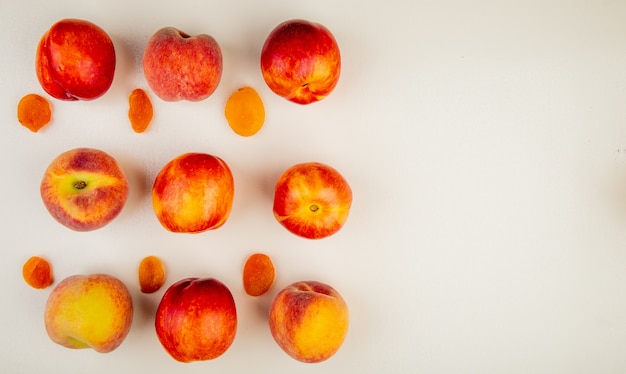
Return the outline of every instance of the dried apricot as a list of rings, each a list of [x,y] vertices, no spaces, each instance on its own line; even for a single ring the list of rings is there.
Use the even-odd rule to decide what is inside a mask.
[[[260,253],[256,253],[248,257],[244,266],[243,273],[243,283],[245,292],[251,296],[258,296],[262,295],[268,291],[274,282],[275,276],[275,270],[272,261],[268,255]]]
[[[262,99],[254,89],[250,87],[242,87],[231,94],[225,105],[225,116],[232,130],[239,135],[247,137],[256,134],[263,126],[265,119],[265,111]]]
[[[147,94],[143,89],[138,88],[133,90],[129,96],[129,106],[128,117],[133,129],[136,133],[142,133],[147,130],[153,118],[153,107],[150,99]]]
[[[157,256],[148,256],[141,261],[138,268],[139,281],[141,292],[146,293],[152,293],[158,291],[164,283],[165,279],[165,270],[162,261]]]
[[[21,98],[18,104],[17,113],[18,121],[32,132],[37,132],[44,126],[50,122],[52,113],[50,102],[45,98],[37,94],[28,94]]]
[[[38,256],[31,256],[24,264],[22,270],[23,278],[27,284],[36,289],[42,289],[46,288],[52,284],[54,280],[53,279],[52,269],[50,263],[45,259]]]

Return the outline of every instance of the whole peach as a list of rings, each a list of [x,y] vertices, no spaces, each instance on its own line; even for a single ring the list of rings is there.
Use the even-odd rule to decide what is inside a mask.
[[[186,153],[178,156],[168,162],[161,170],[156,177],[152,189],[152,200],[154,213],[164,228],[172,232],[183,233],[197,233],[221,227],[229,217],[232,207],[234,195],[234,180],[228,165],[218,157],[203,153]]]
[[[332,286],[316,281],[301,281],[289,285],[277,294],[270,307],[269,322],[270,331],[277,344],[290,356],[299,361],[309,363],[316,363],[326,360],[335,354],[342,345],[347,334],[349,322],[349,312],[347,304],[339,293]]]
[[[89,21],[78,19],[63,19],[52,25],[50,29],[44,33],[38,45],[35,65],[38,79],[43,89],[54,98],[70,101],[75,100],[90,100],[98,98],[108,91],[113,81],[116,63],[115,49],[111,39],[103,29]]]
[[[125,284],[119,279],[107,274],[94,274],[92,275],[74,275],[62,280],[51,292],[45,306],[44,320],[47,333],[53,342],[69,348],[91,348],[100,353],[110,352],[117,348],[125,339],[130,329],[133,318],[133,305],[131,296]]]
[[[146,79],[153,92],[164,101],[178,101],[182,100],[199,101],[209,97],[215,90],[220,82],[222,71],[222,55],[220,47],[214,38],[206,34],[191,36],[182,31],[172,27],[166,27],[157,31],[149,40],[144,51],[143,60],[143,68]]]
[[[115,159],[104,151],[92,148],[77,148],[62,153],[53,160],[45,171],[40,187],[41,197],[46,208],[53,218],[64,226],[76,231],[91,231],[105,226],[118,216],[127,201],[129,190],[128,182],[124,173]]]
[[[299,236],[310,239],[321,239],[334,234],[342,228],[347,220],[352,202],[352,191],[348,182],[334,167],[318,162],[306,162],[291,166],[281,175],[275,186],[273,212],[277,221],[290,232]]]
[[[155,327],[158,338],[165,350],[177,361],[186,362],[210,360],[221,356],[231,345],[235,338],[237,327],[237,316],[235,302],[230,290],[221,282],[213,278],[187,278],[174,283],[164,294],[157,309],[155,320]]]
[[[309,104],[323,99],[333,91],[338,82],[341,69],[341,59],[339,47],[332,33],[324,26],[318,23],[297,19],[283,22],[274,28],[267,37],[262,49],[260,59],[262,75],[269,88],[278,95],[298,104]]]

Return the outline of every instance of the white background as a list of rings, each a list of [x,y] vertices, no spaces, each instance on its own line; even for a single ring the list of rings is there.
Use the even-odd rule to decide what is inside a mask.
[[[381,373],[626,373],[626,1],[614,1],[362,1],[264,2],[214,1],[66,1],[42,2],[24,1],[0,4],[0,89],[1,251],[0,274],[0,371],[10,373],[60,372]],[[221,280],[234,292],[240,323],[235,342],[224,355],[210,362],[180,364],[169,357],[156,340],[152,315],[165,288],[153,295],[141,295],[135,273],[139,262],[145,255],[161,256],[168,269],[166,286],[187,276],[210,276]],[[50,259],[57,282],[72,274],[107,272],[125,281],[134,296],[135,320],[126,341],[112,354],[67,349],[50,342],[43,325],[43,307],[51,289],[33,290],[21,278],[21,266],[33,254]],[[118,63],[114,83],[105,96],[90,102],[62,102],[52,99],[54,121],[35,135],[18,124],[16,104],[25,93],[44,93],[35,76],[34,57],[39,38],[55,21],[70,17],[89,19],[108,31],[115,45]],[[164,26],[175,26],[191,34],[210,33],[223,46],[224,70],[220,86],[210,98],[198,103],[166,103],[152,95],[156,118],[147,133],[134,134],[127,119],[127,96],[134,87],[148,88],[140,65],[143,47],[153,32]],[[39,182],[47,165],[59,153],[80,146],[98,147],[116,157],[128,176],[131,192],[123,213],[106,228],[86,233],[72,232],[52,220],[39,197]],[[237,186],[231,219],[219,230],[193,235],[171,234],[161,227],[151,211],[150,188],[157,171],[170,159],[189,150],[218,154],[231,166]],[[341,48],[343,68],[339,84],[327,100],[308,106],[298,106],[274,95],[262,80],[258,59],[264,39],[275,25],[292,17],[321,22],[333,32]],[[328,361],[316,365],[298,363],[282,352],[270,337],[266,313],[273,294],[291,282],[306,279],[322,280],[336,288],[350,305],[351,327],[342,349]],[[288,233],[274,220],[271,209],[274,183],[285,168],[302,161],[322,161],[335,167],[349,180],[355,196],[351,214],[342,231],[325,240],[309,241]],[[255,137],[243,138],[230,131],[222,112],[229,93],[246,84],[257,89],[266,103],[266,126]],[[262,299],[244,295],[240,277],[245,257],[258,250],[271,255],[279,273],[273,289]]]

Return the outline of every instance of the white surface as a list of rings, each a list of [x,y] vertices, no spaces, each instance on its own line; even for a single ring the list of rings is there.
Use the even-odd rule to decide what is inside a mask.
[[[376,4],[357,1],[161,2],[104,1],[4,2],[0,5],[1,120],[2,221],[0,276],[1,371],[9,373],[60,372],[160,372],[491,373],[626,373],[626,1],[387,1]],[[145,255],[159,255],[168,267],[167,285],[186,276],[214,276],[230,286],[239,310],[239,330],[231,350],[216,360],[185,365],[172,360],[158,344],[151,319],[161,294],[141,295],[136,280],[136,265]],[[112,354],[66,349],[52,343],[43,329],[43,307],[50,290],[32,290],[21,279],[21,266],[30,255],[43,255],[51,261],[57,281],[76,273],[107,272],[122,278],[131,289],[137,311],[128,339]],[[119,57],[113,88],[96,102],[54,102],[53,123],[36,135],[18,125],[15,113],[18,100],[27,93],[41,93],[33,66],[37,40],[52,23],[64,17],[88,18],[111,34]],[[144,134],[134,134],[126,118],[128,93],[135,87],[147,88],[140,66],[143,47],[150,35],[162,26],[176,26],[191,34],[210,33],[222,44],[225,66],[222,82],[214,95],[201,103],[165,103],[152,96],[156,113],[152,127]],[[38,190],[42,171],[58,153],[79,146],[99,147],[115,156],[129,176],[132,191],[124,212],[109,226],[91,233],[73,233],[53,221],[41,203]],[[234,171],[236,194],[232,216],[222,229],[193,236],[170,234],[160,227],[151,210],[150,188],[157,171],[171,158],[186,151],[204,151],[224,157]],[[272,94],[261,79],[258,60],[264,38],[275,25],[292,17],[322,22],[333,31],[343,53],[343,71],[338,87],[325,101],[300,107]],[[344,345],[332,359],[317,365],[300,364],[282,353],[270,337],[265,314],[271,298],[280,287],[301,279],[318,279],[336,287],[351,307],[351,327]],[[319,241],[306,241],[290,234],[274,221],[271,211],[273,185],[282,171],[298,161],[326,161],[341,171],[353,186],[354,204],[347,224],[338,235]],[[241,85],[253,85],[266,101],[267,121],[261,132],[252,138],[237,137],[226,124],[222,111],[227,95]],[[244,258],[255,250],[271,254],[279,275],[270,296],[256,300],[244,294],[240,279]]]

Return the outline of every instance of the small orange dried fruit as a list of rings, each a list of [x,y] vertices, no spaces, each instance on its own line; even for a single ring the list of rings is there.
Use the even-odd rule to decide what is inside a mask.
[[[261,253],[255,253],[248,257],[244,266],[243,273],[243,283],[245,292],[251,296],[259,296],[265,294],[270,289],[274,282],[275,276],[275,270],[272,261],[268,255]]]
[[[23,278],[28,285],[36,289],[42,289],[46,288],[52,284],[54,280],[50,263],[45,259],[38,256],[31,256],[24,264],[22,270]]]
[[[37,132],[44,126],[50,122],[52,113],[50,102],[45,98],[37,94],[27,94],[18,102],[17,112],[18,122],[33,132]]]
[[[153,115],[153,107],[151,101],[144,89],[136,88],[131,93],[129,96],[129,106],[128,117],[133,129],[136,133],[142,133],[146,131],[152,121]]]
[[[251,87],[246,86],[239,89],[231,94],[226,103],[224,113],[229,125],[236,134],[247,137],[256,134],[263,126],[265,119],[265,111],[263,101],[257,92]]]
[[[138,275],[141,292],[146,293],[152,293],[158,291],[164,283],[165,279],[165,270],[162,261],[157,256],[146,256],[140,263],[138,269]]]

